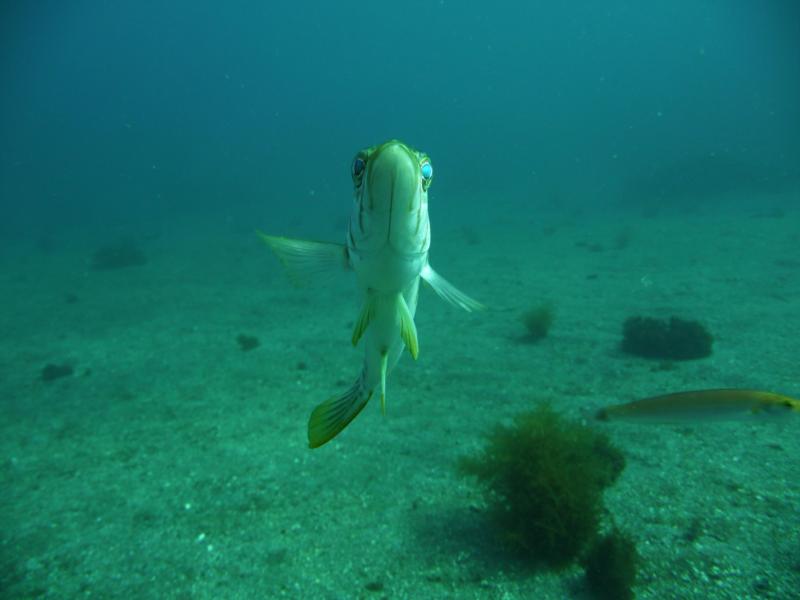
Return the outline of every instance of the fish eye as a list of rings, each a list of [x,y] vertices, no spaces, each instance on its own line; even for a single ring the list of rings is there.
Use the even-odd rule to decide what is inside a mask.
[[[353,179],[357,186],[361,184],[366,165],[365,161],[361,156],[357,156],[352,163],[351,172]]]
[[[420,170],[422,178],[422,185],[423,191],[427,191],[428,187],[429,187],[432,180],[433,174],[433,170],[432,165],[429,159],[425,158],[420,165]]]
[[[433,170],[432,165],[429,159],[425,158],[420,165],[420,170],[422,178],[422,187],[425,192],[430,185],[433,175]]]
[[[429,181],[432,179],[433,173],[433,169],[430,161],[425,160],[421,165],[421,173],[424,180]]]

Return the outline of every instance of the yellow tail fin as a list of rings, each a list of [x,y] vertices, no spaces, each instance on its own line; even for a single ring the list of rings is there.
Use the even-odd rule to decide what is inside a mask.
[[[328,442],[341,432],[359,413],[364,407],[372,396],[372,391],[364,388],[361,376],[357,382],[342,395],[333,397],[320,404],[313,410],[308,423],[308,440],[310,448],[317,448]]]

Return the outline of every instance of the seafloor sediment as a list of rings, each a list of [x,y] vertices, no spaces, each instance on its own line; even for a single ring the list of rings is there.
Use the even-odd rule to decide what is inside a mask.
[[[458,456],[476,451],[489,428],[544,399],[569,417],[588,420],[603,405],[666,392],[712,387],[756,387],[798,395],[800,269],[798,215],[605,220],[579,219],[481,224],[465,230],[436,222],[431,264],[454,284],[491,307],[484,313],[466,315],[423,289],[418,311],[419,361],[404,357],[389,381],[386,417],[374,402],[337,438],[319,451],[306,449],[306,421],[312,406],[349,385],[360,369],[361,354],[348,341],[360,303],[348,275],[322,289],[294,290],[253,234],[150,242],[146,264],[115,270],[91,270],[92,243],[72,242],[46,254],[23,244],[2,251],[0,378],[0,584],[4,597],[201,598],[541,598],[587,597],[579,567],[556,573],[531,568],[500,550],[484,518],[482,494],[454,468]],[[627,468],[605,497],[616,524],[635,537],[641,559],[637,598],[791,598],[800,585],[800,414],[795,419],[672,425],[598,423],[627,454]],[[714,353],[707,359],[666,364],[621,354],[618,347],[624,318],[635,314],[688,317],[703,322],[715,336]],[[526,307],[550,301],[557,315],[548,337],[527,344],[518,318]],[[40,379],[45,364],[71,364],[73,374],[50,381]],[[238,335],[256,336],[261,344],[244,352]]]

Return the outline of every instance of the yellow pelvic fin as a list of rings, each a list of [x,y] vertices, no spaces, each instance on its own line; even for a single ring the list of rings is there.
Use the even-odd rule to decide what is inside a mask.
[[[374,312],[374,300],[369,295],[365,300],[365,301],[358,319],[354,327],[352,338],[352,345],[357,346],[358,342],[368,327]]]
[[[388,362],[388,351],[384,350],[381,356],[381,409],[384,416],[386,415],[386,405],[385,400],[387,368]]]
[[[363,387],[361,377],[359,380],[341,396],[335,396],[318,405],[313,411],[308,421],[308,440],[310,448],[316,448],[328,442],[341,432],[360,412],[372,396],[372,391]]]
[[[417,359],[419,351],[417,333],[416,327],[414,321],[407,304],[402,294],[398,294],[397,299],[397,311],[400,322],[400,334],[403,341],[410,353],[413,359]]]

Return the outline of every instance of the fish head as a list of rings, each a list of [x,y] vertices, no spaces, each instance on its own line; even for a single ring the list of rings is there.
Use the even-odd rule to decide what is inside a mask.
[[[396,140],[391,140],[382,144],[362,150],[354,157],[351,169],[354,186],[354,204],[349,226],[348,245],[351,251],[362,254],[379,251],[387,247],[403,256],[419,256],[427,253],[430,243],[430,227],[428,213],[428,190],[433,178],[433,168],[429,157]]]
[[[787,396],[770,392],[761,392],[762,401],[754,408],[753,412],[772,417],[780,417],[794,413],[800,413],[800,400]]]

